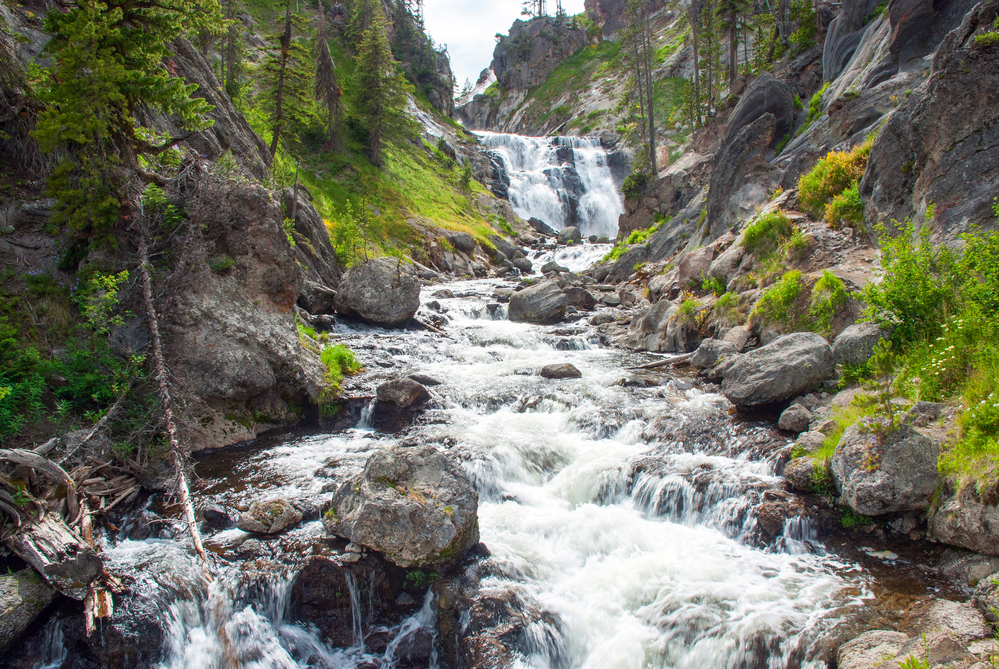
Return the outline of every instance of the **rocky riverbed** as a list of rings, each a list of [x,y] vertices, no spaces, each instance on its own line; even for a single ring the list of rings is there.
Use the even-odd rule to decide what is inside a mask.
[[[976,582],[999,568],[925,542],[891,542],[882,534],[843,530],[836,513],[788,490],[780,473],[790,454],[792,435],[768,421],[750,421],[736,414],[720,387],[681,369],[637,370],[651,355],[614,349],[591,321],[618,314],[618,306],[598,305],[580,321],[547,326],[510,321],[502,298],[514,284],[494,278],[425,287],[419,317],[438,316],[446,335],[339,324],[331,336],[353,348],[367,371],[343,383],[348,402],[326,431],[273,434],[243,445],[200,455],[195,469],[203,484],[196,495],[206,542],[221,576],[210,583],[188,550],[185,531],[158,496],[126,520],[104,546],[107,565],[123,582],[114,617],[101,628],[99,644],[85,641],[78,612],[65,605],[34,637],[11,666],[313,667],[826,667],[864,667],[872,648],[891,658],[924,632],[957,635],[961,647],[950,654],[966,666],[988,654],[986,621],[967,601]],[[379,414],[398,397],[411,398],[409,412],[379,429]],[[869,629],[889,630],[892,635],[840,646]],[[548,365],[572,365],[579,374],[540,374]],[[386,530],[380,539],[368,536],[380,517]],[[392,382],[392,395],[378,388]]]

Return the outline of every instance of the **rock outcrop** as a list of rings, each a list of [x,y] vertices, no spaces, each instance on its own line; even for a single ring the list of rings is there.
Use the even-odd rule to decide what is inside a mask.
[[[906,425],[886,434],[863,432],[859,423],[847,429],[840,440],[830,465],[835,481],[845,503],[858,514],[871,516],[904,511],[921,511],[929,509],[940,480],[937,466],[940,444]]]
[[[735,405],[749,408],[775,404],[808,392],[819,386],[833,372],[834,362],[831,348],[821,336],[813,333],[794,333],[780,337],[769,344],[744,354],[725,372],[721,392]]]
[[[517,322],[523,322],[539,324],[553,324],[562,321],[568,306],[568,300],[565,294],[554,281],[545,281],[513,294],[510,299],[509,308],[509,320]]]
[[[338,313],[374,324],[390,327],[402,326],[409,322],[419,309],[421,284],[412,267],[395,258],[386,257],[375,259],[352,267],[344,276],[336,296],[335,305]]]
[[[58,593],[46,584],[46,582],[31,569],[25,569],[0,575],[0,649],[1,653],[11,648],[36,620],[41,613],[54,601]]]
[[[875,141],[861,186],[861,196],[866,201],[865,220],[871,224],[911,218],[935,233],[951,238],[975,225],[994,226],[995,217],[992,206],[999,169],[999,52],[994,47],[977,44],[974,37],[989,29],[999,12],[999,2],[991,0],[982,3],[967,15],[960,26],[948,34],[934,56],[930,77],[897,108]],[[927,216],[927,207],[933,205],[933,217]]]
[[[447,455],[432,446],[427,445],[416,447],[395,447],[379,450],[369,458],[362,473],[346,481],[339,488],[322,520],[329,532],[380,553],[390,562],[401,567],[446,570],[455,566],[479,539],[477,515],[478,496],[467,477]]]

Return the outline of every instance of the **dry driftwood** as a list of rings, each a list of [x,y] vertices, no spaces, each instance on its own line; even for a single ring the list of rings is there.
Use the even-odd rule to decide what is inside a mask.
[[[148,245],[144,234],[140,235],[139,250],[140,257],[139,268],[147,317],[151,337],[151,350],[153,358],[156,380],[163,407],[169,444],[175,472],[178,498],[183,508],[186,522],[195,550],[206,566],[209,564],[197,524],[185,470],[185,458],[178,440],[176,425],[174,421],[172,396],[169,390],[167,372],[162,350],[158,327],[158,318],[153,300],[152,283],[149,272]]]
[[[692,353],[680,355],[635,367],[629,367],[628,370],[647,370],[670,366],[671,367],[678,367],[689,363],[690,358],[694,355]]]
[[[4,542],[11,550],[44,577],[50,585],[60,592],[76,600],[84,600],[89,585],[103,572],[103,564],[97,553],[58,516],[50,513],[38,520],[25,524],[16,532],[6,538]]]

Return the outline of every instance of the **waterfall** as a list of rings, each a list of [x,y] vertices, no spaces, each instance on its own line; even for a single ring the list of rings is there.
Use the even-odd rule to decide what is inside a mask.
[[[478,132],[482,142],[492,152],[497,169],[502,170],[501,179],[508,184],[508,196],[515,212],[524,218],[538,218],[557,230],[576,225],[584,236],[593,235],[615,237],[618,230],[618,218],[624,211],[621,195],[614,184],[606,154],[597,137],[533,137],[485,132]]]

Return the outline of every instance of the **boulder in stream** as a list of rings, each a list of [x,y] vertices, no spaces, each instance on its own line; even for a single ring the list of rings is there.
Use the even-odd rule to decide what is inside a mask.
[[[248,532],[263,534],[276,534],[301,522],[303,516],[302,512],[285,499],[274,499],[264,502],[254,502],[249,509],[241,514],[237,523],[238,529]]]
[[[558,235],[558,239],[559,243],[564,245],[569,243],[576,244],[580,243],[582,240],[582,236],[580,231],[577,227],[571,226],[563,229]]]
[[[430,394],[426,387],[416,380],[407,377],[403,377],[388,381],[379,385],[376,391],[378,400],[382,402],[391,403],[400,408],[407,408],[424,403],[430,399]]]
[[[455,566],[479,539],[477,515],[478,496],[464,472],[444,453],[429,445],[413,447],[398,446],[377,451],[368,460],[362,473],[344,482],[334,495],[329,511],[324,515],[323,522],[329,532],[380,553],[390,562],[404,568],[423,568],[445,571]]]
[[[345,275],[336,296],[335,307],[339,313],[371,323],[390,327],[405,325],[419,310],[421,282],[410,266],[395,258],[386,257],[372,260],[353,267]]]
[[[541,369],[540,374],[543,378],[550,379],[559,379],[582,378],[582,373],[575,366],[570,363],[554,364],[546,365]]]
[[[517,322],[523,322],[548,325],[560,322],[564,318],[568,303],[568,299],[563,291],[553,281],[545,281],[513,294],[510,299],[509,310],[509,320]]]
[[[771,405],[811,391],[820,385],[833,372],[834,362],[832,351],[825,339],[814,333],[799,332],[782,336],[767,345],[744,354],[726,371],[722,385],[722,392],[734,405],[750,408]]]
[[[58,593],[48,585],[37,573],[30,569],[23,569],[15,572],[10,572],[0,575],[0,632],[0,652],[8,649],[23,635],[37,618],[55,599]]]

